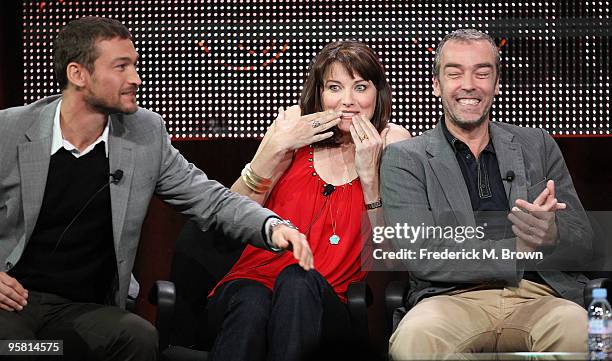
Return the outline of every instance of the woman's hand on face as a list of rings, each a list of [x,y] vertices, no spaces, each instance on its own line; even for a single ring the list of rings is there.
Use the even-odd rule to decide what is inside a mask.
[[[390,127],[387,127],[379,134],[371,122],[360,115],[355,115],[349,130],[356,148],[355,161],[355,169],[362,183],[378,183],[379,165],[381,155],[385,145],[385,139]]]
[[[298,104],[285,109],[279,107],[279,114],[272,126],[273,135],[272,140],[283,150],[290,151],[298,149],[306,145],[312,144],[328,138],[332,136],[333,132],[328,130],[336,125],[340,122],[341,113],[332,110],[301,116],[301,112]]]

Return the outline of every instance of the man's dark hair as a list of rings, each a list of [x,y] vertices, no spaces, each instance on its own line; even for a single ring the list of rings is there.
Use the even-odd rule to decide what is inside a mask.
[[[61,30],[54,43],[54,64],[56,79],[58,81],[60,89],[63,90],[67,87],[68,83],[66,72],[68,63],[75,62],[81,64],[91,73],[94,69],[94,63],[98,56],[96,47],[96,43],[101,40],[106,40],[114,38],[131,39],[131,35],[129,31],[123,24],[116,20],[112,19],[97,17],[85,17],[72,21]]]
[[[333,64],[337,63],[344,67],[350,75],[360,76],[367,81],[372,81],[377,90],[376,108],[370,121],[379,133],[385,128],[390,118],[392,107],[392,93],[391,88],[385,76],[385,69],[372,49],[362,42],[350,40],[328,43],[313,60],[310,65],[300,99],[300,105],[304,115],[322,111],[323,109],[321,93],[324,85],[325,79]],[[317,145],[336,145],[339,137],[339,130],[335,126],[332,130],[335,134],[330,138],[318,142]]]

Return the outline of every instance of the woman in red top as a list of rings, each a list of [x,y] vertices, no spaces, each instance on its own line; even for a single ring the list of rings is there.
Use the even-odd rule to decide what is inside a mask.
[[[238,261],[212,292],[208,307],[209,320],[220,327],[211,354],[211,360],[299,360],[326,341],[340,340],[351,333],[345,293],[350,283],[362,280],[366,275],[361,269],[361,249],[372,228],[381,217],[379,189],[379,160],[384,144],[411,137],[404,128],[388,124],[391,108],[391,90],[378,58],[367,45],[354,41],[342,41],[329,44],[316,56],[311,66],[300,99],[301,109],[297,106],[279,110],[279,115],[267,132],[255,156],[232,187],[233,191],[246,195],[290,221],[306,236],[314,257],[314,270],[304,271],[290,252],[274,253],[248,246]]]

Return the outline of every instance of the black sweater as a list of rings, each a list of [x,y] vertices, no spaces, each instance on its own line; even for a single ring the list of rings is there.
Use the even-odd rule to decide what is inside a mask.
[[[20,260],[9,273],[19,281],[26,289],[51,293],[79,302],[107,303],[111,298],[111,291],[116,275],[116,267],[113,240],[110,193],[108,185],[109,181],[109,165],[105,153],[105,146],[102,141],[90,153],[77,158],[62,148],[51,157],[44,197],[36,225]],[[92,200],[62,236],[69,224],[92,196]],[[104,189],[93,196],[100,188]]]

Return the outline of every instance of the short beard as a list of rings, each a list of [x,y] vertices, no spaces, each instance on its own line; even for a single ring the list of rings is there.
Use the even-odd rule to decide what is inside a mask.
[[[450,122],[460,128],[465,130],[470,131],[477,128],[483,124],[488,117],[491,111],[491,107],[479,118],[476,121],[472,122],[465,121],[457,117],[449,111],[450,107],[443,101],[442,103],[445,116]]]
[[[470,131],[477,128],[483,124],[488,117],[490,110],[489,111],[485,113],[479,118],[475,121],[473,122],[469,122],[459,119],[452,114],[453,113],[448,113],[448,117],[447,117],[451,122],[452,123],[458,127],[468,131]]]
[[[133,110],[135,111],[127,112],[118,108],[110,106],[102,99],[89,95],[85,97],[85,100],[90,107],[97,112],[107,115],[116,114],[131,114],[135,113],[137,109]]]

